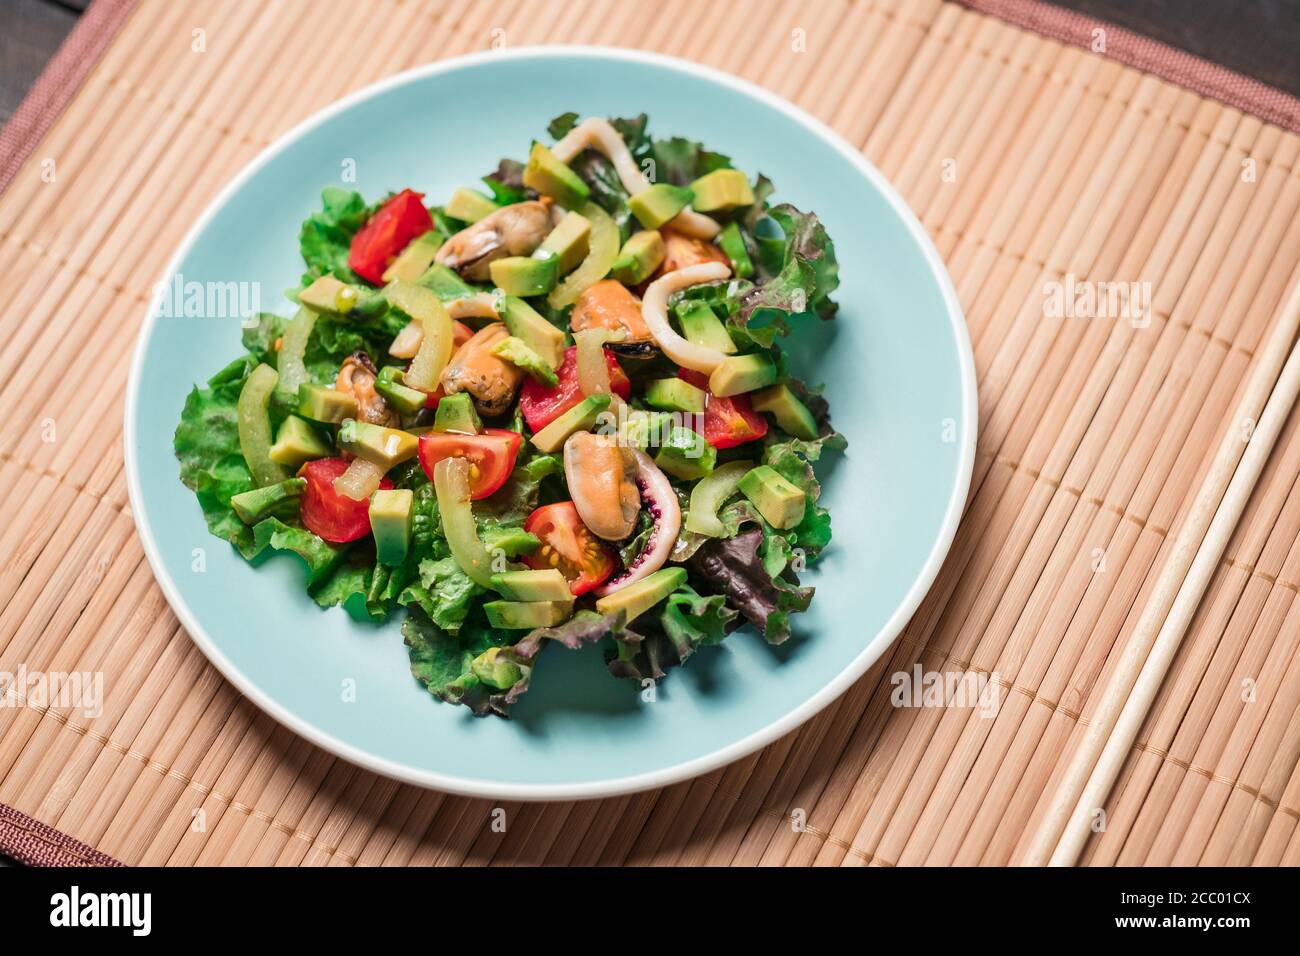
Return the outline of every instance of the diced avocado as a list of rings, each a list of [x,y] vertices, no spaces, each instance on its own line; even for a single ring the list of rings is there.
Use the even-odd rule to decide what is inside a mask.
[[[257,488],[230,497],[230,505],[242,521],[249,525],[253,525],[269,515],[284,503],[298,499],[307,481],[301,478],[291,478],[278,483]]]
[[[705,409],[706,395],[705,391],[679,378],[651,380],[646,386],[645,399],[646,403],[657,409],[691,413],[703,413]]]
[[[378,465],[386,471],[405,460],[415,457],[418,450],[418,437],[408,432],[363,421],[351,420],[344,422],[339,432],[339,443],[341,448]]]
[[[558,369],[563,361],[566,342],[564,333],[548,321],[525,301],[515,296],[506,296],[502,313],[502,318],[510,334],[522,340],[553,369]]]
[[[454,191],[444,207],[446,215],[467,223],[474,223],[496,211],[499,207],[489,198],[471,189],[460,187]]]
[[[571,599],[564,601],[545,601],[517,602],[504,600],[487,602],[482,606],[491,626],[506,629],[528,629],[558,625],[571,616],[573,604]]]
[[[473,404],[471,395],[466,392],[460,392],[446,395],[440,399],[435,413],[434,430],[441,432],[451,432],[465,434],[480,434],[483,428],[481,420]]]
[[[351,394],[318,385],[304,383],[299,388],[297,413],[303,417],[320,423],[337,424],[348,418],[354,418],[358,413],[358,402]]]
[[[721,168],[713,171],[695,180],[690,187],[694,194],[693,207],[702,213],[751,205],[754,201],[754,196],[746,175],[740,170],[729,168]]]
[[[540,450],[549,453],[557,451],[571,435],[578,431],[590,429],[595,423],[600,414],[607,409],[611,401],[610,396],[605,394],[589,395],[579,403],[561,415],[534,435],[531,440],[534,446]]]
[[[693,300],[684,300],[675,308],[684,337],[693,343],[730,355],[736,353],[736,347],[725,327],[710,307],[705,303]]]
[[[439,232],[431,230],[411,241],[382,274],[382,278],[385,283],[397,280],[413,282],[420,278],[433,262],[436,253],[442,242]]]
[[[630,409],[620,427],[620,441],[629,446],[644,450],[652,445],[660,445],[665,432],[670,429],[673,416],[669,412],[657,411],[652,412],[638,409]]]
[[[557,158],[551,150],[539,143],[534,143],[522,177],[524,185],[541,194],[550,196],[564,208],[573,209],[581,207],[590,196],[590,189],[576,173]]]
[[[697,432],[691,429],[678,426],[673,428],[661,446],[654,460],[663,471],[680,479],[689,481],[699,479],[712,472],[716,463],[716,449]]]
[[[804,514],[806,497],[803,491],[791,483],[770,466],[760,465],[748,472],[739,482],[738,488],[772,526],[778,529],[789,529],[799,524]]]
[[[569,211],[547,236],[538,250],[554,253],[558,258],[558,264],[560,275],[566,274],[571,271],[587,257],[589,250],[589,240],[591,229],[590,221],[577,212]]]
[[[624,243],[612,267],[612,275],[626,286],[638,285],[650,277],[665,260],[666,250],[662,236],[656,228],[636,232]]]
[[[751,396],[753,410],[772,414],[780,428],[796,438],[809,441],[816,440],[819,435],[817,424],[809,409],[798,399],[787,385],[781,384],[764,389]]]
[[[712,372],[709,379],[709,389],[715,396],[726,397],[766,387],[775,383],[779,373],[777,366],[769,356],[759,353],[738,356],[732,355],[723,360]]]
[[[626,611],[626,622],[630,622],[657,604],[686,582],[687,574],[682,567],[670,567],[661,569],[634,583],[596,601],[595,609],[602,615],[614,613],[620,609]]]
[[[521,339],[512,335],[502,339],[492,346],[491,353],[523,370],[543,384],[552,387],[558,385],[558,377],[554,369]]]
[[[545,294],[555,286],[559,276],[559,256],[550,253],[544,258],[519,256],[507,257],[493,261],[488,268],[494,284],[507,294],[522,297]]]
[[[533,553],[540,545],[540,538],[516,526],[486,526],[480,530],[480,536],[485,549],[494,554],[499,550],[509,559],[514,559],[523,554]]]
[[[485,684],[499,690],[507,690],[524,678],[524,670],[516,663],[500,656],[503,649],[499,647],[490,647],[471,661],[471,670],[476,677]]]
[[[479,291],[464,280],[452,269],[440,263],[434,263],[419,278],[416,284],[433,292],[443,302],[472,295]]]
[[[656,183],[643,190],[631,198],[628,203],[630,211],[646,229],[657,229],[674,218],[691,203],[693,194],[690,190],[667,183]]]
[[[337,314],[366,313],[373,311],[372,303],[378,299],[375,293],[343,282],[331,275],[324,275],[319,277],[309,286],[298,293],[299,303],[319,311]]]
[[[424,408],[427,400],[426,393],[405,385],[403,369],[395,366],[384,366],[375,380],[375,389],[392,406],[404,415],[414,415]]]
[[[730,261],[733,273],[738,278],[747,278],[753,274],[754,268],[742,235],[737,222],[730,222],[720,233],[716,241],[718,245]]]
[[[369,517],[376,548],[376,554],[379,562],[391,566],[399,565],[406,559],[411,539],[413,508],[413,492],[409,489],[381,489],[374,492],[370,500]]]
[[[331,449],[317,434],[310,424],[302,418],[295,415],[289,415],[280,426],[276,436],[276,440],[269,450],[269,458],[276,463],[296,468],[309,460],[331,456]]]
[[[548,569],[511,571],[497,573],[492,576],[492,586],[505,598],[515,601],[572,601],[572,596],[567,581],[562,573],[553,567]]]

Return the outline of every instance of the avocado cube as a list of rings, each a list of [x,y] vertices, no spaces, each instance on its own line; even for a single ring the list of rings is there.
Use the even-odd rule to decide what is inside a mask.
[[[766,521],[775,528],[784,530],[794,527],[802,521],[805,509],[806,498],[805,493],[782,476],[769,465],[759,465],[743,476],[738,485],[739,490],[757,509]]]
[[[697,432],[691,429],[678,426],[672,428],[666,440],[661,446],[654,460],[663,471],[682,480],[692,481],[710,474],[716,465],[716,449]]]
[[[417,285],[434,293],[442,302],[473,295],[479,290],[462,279],[455,271],[440,263],[433,263],[416,281]]]
[[[309,460],[327,457],[331,454],[331,448],[320,437],[306,420],[295,415],[289,415],[280,426],[275,441],[269,450],[269,458],[276,463],[296,468]]]
[[[369,519],[375,542],[377,559],[382,564],[393,566],[403,563],[407,556],[411,538],[413,511],[413,492],[409,489],[379,489],[372,495],[369,507]]]
[[[636,231],[623,245],[612,267],[612,275],[626,286],[638,285],[650,277],[662,264],[666,256],[666,248],[661,234],[655,229]]]
[[[511,335],[505,337],[492,346],[491,353],[524,371],[543,384],[552,387],[558,385],[558,376],[551,366],[536,353],[520,338]]]
[[[657,409],[697,414],[704,413],[707,396],[704,390],[680,378],[650,380],[646,387],[645,398],[646,403]]]
[[[529,602],[497,601],[487,602],[482,606],[491,626],[506,629],[529,629],[554,626],[564,622],[572,613],[573,603],[571,599],[563,601],[533,601]]]
[[[298,293],[298,299],[300,304],[319,311],[345,315],[357,311],[362,301],[371,297],[372,293],[341,281],[332,275],[324,275],[319,277],[309,286]]]
[[[492,575],[491,585],[506,598],[515,601],[531,602],[536,601],[571,601],[572,597],[567,580],[561,572],[554,568],[537,570],[527,570],[500,572]]]
[[[628,203],[630,211],[646,229],[657,229],[670,221],[691,204],[693,195],[690,190],[667,183],[656,183],[643,190],[631,198]]]
[[[284,503],[298,500],[307,481],[301,478],[291,478],[278,483],[257,488],[234,495],[230,498],[230,505],[244,524],[252,525],[278,510]]]
[[[595,608],[598,613],[606,615],[622,610],[626,612],[625,623],[629,623],[637,617],[657,604],[686,582],[687,574],[682,567],[667,567],[654,572],[643,579],[596,601]]]
[[[460,187],[454,191],[444,207],[445,214],[450,217],[471,224],[476,222],[495,212],[499,207],[489,198],[471,189]]]
[[[411,241],[382,274],[382,279],[386,283],[398,280],[408,282],[414,282],[424,274],[431,264],[437,251],[441,244],[441,238],[438,232],[431,230]]]
[[[489,273],[494,284],[507,294],[521,297],[542,295],[554,288],[559,276],[559,256],[548,252],[542,257],[513,256],[495,260],[489,265]]]
[[[482,422],[473,404],[472,397],[467,392],[459,392],[441,397],[437,407],[433,427],[435,431],[475,435],[482,432]]]
[[[738,278],[747,278],[753,274],[754,268],[742,235],[737,222],[730,222],[720,233],[717,239],[718,245],[730,261],[733,273]]]
[[[538,249],[554,253],[558,256],[558,265],[560,274],[566,274],[575,268],[588,256],[591,225],[588,219],[576,212],[569,211],[546,237]]]
[[[739,356],[733,355],[723,360],[712,372],[709,379],[709,390],[716,396],[727,397],[766,387],[775,383],[779,375],[779,371],[774,361],[768,355],[757,353]]]
[[[816,421],[806,405],[798,399],[787,385],[781,384],[754,393],[751,399],[754,410],[772,414],[780,428],[796,438],[809,441],[816,440],[819,436],[819,431]]]
[[[657,446],[661,444],[666,430],[671,430],[673,415],[668,412],[658,411],[651,412],[637,409],[630,409],[620,427],[619,440],[628,446],[643,450],[653,445]]]
[[[304,383],[299,388],[297,414],[312,421],[330,424],[338,424],[346,419],[355,417],[358,413],[358,403],[353,395],[323,386]]]
[[[490,647],[471,661],[471,670],[476,677],[485,684],[499,690],[507,690],[524,678],[524,669],[514,662],[501,657],[502,647]]]
[[[551,196],[561,206],[567,209],[580,208],[589,198],[590,190],[586,183],[571,169],[557,158],[551,150],[539,143],[534,143],[522,177],[524,185],[543,195]]]
[[[722,168],[713,171],[695,180],[690,187],[694,195],[693,208],[701,212],[709,212],[752,205],[754,201],[754,196],[746,175],[740,169]]]
[[[384,366],[375,380],[375,389],[392,406],[404,415],[414,415],[425,407],[428,396],[423,392],[405,385],[403,369],[395,366]]]
[[[691,300],[683,300],[675,309],[684,337],[693,343],[730,355],[736,353],[736,347],[725,327],[708,305],[702,302]]]
[[[506,296],[501,316],[510,334],[522,340],[554,370],[559,368],[563,361],[566,344],[565,333],[552,324],[522,299],[515,296]]]
[[[589,395],[572,408],[558,417],[534,435],[531,440],[534,446],[543,452],[550,453],[557,451],[571,435],[578,431],[587,430],[595,425],[600,415],[607,410],[611,402],[611,398],[608,394]]]
[[[371,423],[349,419],[344,422],[339,432],[339,443],[341,448],[382,467],[386,471],[398,464],[415,456],[418,451],[418,437],[408,432]]]

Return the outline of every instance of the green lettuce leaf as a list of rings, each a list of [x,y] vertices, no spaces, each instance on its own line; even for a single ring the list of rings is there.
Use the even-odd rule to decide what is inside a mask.
[[[258,362],[254,356],[245,356],[236,360],[210,379],[206,387],[193,389],[187,399],[173,441],[174,451],[180,464],[180,476],[183,483],[195,492],[210,532],[234,545],[246,559],[258,552],[252,529],[239,518],[230,506],[230,497],[256,487],[240,450],[237,427],[236,404],[247,375]]]
[[[322,275],[331,274],[346,282],[357,283],[363,282],[347,265],[349,249],[352,239],[373,211],[365,203],[360,193],[329,185],[322,192],[322,209],[314,212],[303,222],[299,237],[300,248],[307,270],[301,279],[304,287]]]
[[[413,676],[427,687],[430,693],[446,702],[466,705],[477,717],[495,712],[505,714],[509,709],[503,692],[486,684],[472,671],[472,661],[489,648],[507,646],[509,632],[490,628],[481,612],[477,612],[454,634],[433,623],[419,607],[412,609],[402,627]]]
[[[437,627],[453,634],[458,632],[467,617],[476,597],[485,593],[484,589],[475,584],[461,569],[453,557],[448,556],[436,560],[426,559],[418,564],[418,580],[407,585],[398,597],[399,603],[418,605]]]

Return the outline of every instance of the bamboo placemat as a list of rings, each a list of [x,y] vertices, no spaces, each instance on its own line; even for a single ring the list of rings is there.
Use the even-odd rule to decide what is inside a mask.
[[[1013,861],[1133,620],[1211,455],[1231,422],[1235,396],[1286,289],[1300,277],[1300,137],[1152,76],[939,0],[877,0],[639,3],[593,0],[357,4],[298,0],[143,0],[75,97],[0,198],[5,330],[0,340],[0,474],[5,518],[0,534],[0,671],[102,671],[105,711],[93,720],[60,706],[0,707],[0,801],[127,863],[408,864],[506,863],[821,864],[1007,863]],[[735,765],[664,790],[602,801],[540,805],[468,800],[397,784],[329,756],[274,724],[225,684],[178,625],[153,580],[133,529],[123,476],[120,422],[127,363],[152,281],[213,193],[278,133],[342,94],[403,68],[504,42],[638,45],[729,69],[798,103],[861,146],[918,211],[946,260],[968,315],[980,383],[980,448],[969,508],[941,578],[897,644],[850,692],[798,731]],[[1087,863],[1300,863],[1300,483],[1300,414],[1292,416],[1109,803],[1106,825],[1085,850]],[[894,708],[890,677],[919,663],[928,671],[995,673],[1003,704],[991,720],[968,708]],[[1044,286],[1069,274],[1082,281],[1151,283],[1150,323],[1045,316]]]

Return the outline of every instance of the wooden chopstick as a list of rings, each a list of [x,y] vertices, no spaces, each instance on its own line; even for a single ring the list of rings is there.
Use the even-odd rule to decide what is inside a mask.
[[[1295,283],[1247,384],[1236,415],[1197,494],[1134,631],[1020,863],[1024,865],[1073,865],[1092,831],[1094,821],[1129,752],[1283,426],[1300,394],[1300,344],[1295,341],[1300,322],[1300,282]]]

